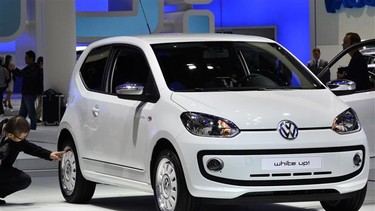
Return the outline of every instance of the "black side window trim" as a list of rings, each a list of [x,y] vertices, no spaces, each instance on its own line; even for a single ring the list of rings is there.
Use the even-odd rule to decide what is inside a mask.
[[[98,46],[92,49],[87,56],[81,66],[79,72],[80,77],[83,84],[88,91],[93,92],[104,94],[106,94],[105,90],[107,78],[108,78],[108,67],[111,60],[112,55],[113,47],[112,45],[101,45],[103,46]],[[99,48],[104,48],[106,47],[110,48],[107,50],[110,52],[108,57],[104,66],[103,76],[101,81],[101,85],[99,90],[89,88],[86,83],[82,75],[82,69],[85,65],[88,58],[91,52]]]
[[[113,44],[112,47],[109,59],[106,66],[107,71],[106,72],[106,78],[104,86],[105,88],[104,92],[109,95],[117,96],[117,94],[115,93],[111,93],[111,79],[114,69],[114,65],[117,57],[121,51],[127,50],[131,50],[139,52],[147,63],[147,68],[148,66],[150,77],[150,82],[149,87],[150,85],[153,91],[154,89],[154,93],[146,93],[145,95],[139,96],[118,96],[119,98],[128,100],[143,101],[148,102],[155,103],[159,100],[160,96],[160,94],[157,86],[155,80],[151,67],[149,64],[148,60],[143,51],[139,48],[135,46],[124,44]]]

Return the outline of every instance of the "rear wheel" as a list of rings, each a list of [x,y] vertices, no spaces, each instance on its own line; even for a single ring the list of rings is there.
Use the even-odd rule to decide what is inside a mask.
[[[78,160],[77,153],[75,146],[71,140],[68,140],[63,143],[61,150],[67,151],[66,152],[63,158],[59,163],[59,182],[61,191],[63,196],[67,202],[76,203],[85,203],[89,201],[92,197],[95,191],[96,184],[92,182],[85,179],[82,175],[79,164]]]
[[[349,211],[358,211],[361,207],[364,201],[366,194],[367,188],[367,184],[364,188],[356,192],[354,196],[352,198],[344,199],[333,201],[322,201],[320,202],[323,208],[327,211],[344,211],[342,210]]]
[[[171,150],[166,149],[162,151],[158,156],[156,161],[154,170],[153,175],[153,184],[155,200],[157,207],[159,211],[194,211],[199,210],[200,200],[192,196],[187,189],[185,180],[181,164],[176,154]]]

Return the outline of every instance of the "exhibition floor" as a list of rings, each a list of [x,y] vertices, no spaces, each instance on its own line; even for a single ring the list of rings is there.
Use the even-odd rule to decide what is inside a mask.
[[[127,189],[103,185],[98,185],[94,196],[89,204],[70,204],[65,202],[60,192],[57,177],[34,177],[31,186],[27,189],[14,194],[6,198],[7,204],[4,206],[0,206],[0,211],[18,211],[22,210],[33,211],[63,211],[67,210],[72,211],[106,211],[110,210],[119,211],[156,211],[152,195]],[[297,203],[282,203],[278,204],[264,203],[254,203],[246,205],[203,205],[200,211],[260,211],[319,211],[323,210],[318,202],[301,202]],[[375,211],[375,182],[369,182],[367,196],[364,204],[360,211]]]
[[[29,188],[11,195],[5,198],[7,204],[0,206],[0,211],[13,211],[17,210],[38,211],[51,211],[49,210],[60,211],[66,210],[73,211],[106,211],[110,210],[121,211],[156,211],[152,194],[135,191],[124,188],[115,187],[107,185],[98,184],[93,198],[89,204],[74,204],[66,203],[60,191],[58,182],[57,171],[57,163],[46,161],[26,155],[21,153],[16,163],[17,167],[23,169],[32,175],[33,182]],[[210,205],[206,204],[202,206],[201,211],[256,211],[260,210],[265,211],[321,211],[322,209],[319,202],[301,202],[297,203],[279,203],[275,204],[269,203],[252,203],[244,205]],[[46,126],[38,125],[37,131],[31,131],[28,139],[42,146],[51,150],[56,150],[57,126]],[[360,211],[375,211],[375,158],[371,158],[371,169],[367,194],[364,204]],[[16,115],[17,109],[17,101],[15,101],[14,111],[6,111],[6,116],[0,118],[0,120],[4,118],[8,118],[12,115]]]

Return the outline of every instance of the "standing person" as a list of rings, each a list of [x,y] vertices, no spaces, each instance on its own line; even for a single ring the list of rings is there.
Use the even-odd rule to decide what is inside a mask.
[[[38,70],[38,82],[37,80],[38,86],[37,94],[36,107],[36,113],[37,123],[41,123],[42,121],[42,96],[44,89],[43,72],[43,57],[39,56],[37,60]]]
[[[1,59],[0,68],[0,97],[2,103],[3,99],[3,93],[7,87],[7,84],[10,78],[8,70],[4,67]],[[0,116],[3,116],[4,114],[4,108],[2,104],[1,103],[0,110]]]
[[[328,64],[328,62],[320,58],[321,54],[321,53],[319,48],[314,48],[312,51],[313,59],[311,60],[307,63],[307,67],[316,75],[318,75]],[[327,71],[325,74],[320,77],[320,79],[325,85],[329,80],[330,82],[330,71]]]
[[[30,125],[32,130],[35,130],[37,126],[36,113],[35,106],[35,102],[38,91],[38,83],[37,85],[38,77],[38,68],[35,62],[35,52],[31,50],[26,52],[25,58],[25,62],[27,66],[21,70],[15,67],[13,63],[10,64],[10,69],[15,75],[23,78],[21,91],[22,95],[21,104],[19,115],[20,115],[26,118],[28,116],[30,120]]]
[[[31,183],[31,179],[29,175],[19,169],[12,167],[20,151],[27,154],[48,160],[59,161],[63,157],[64,151],[56,152],[58,151],[53,152],[49,150],[43,148],[30,142],[26,139],[30,131],[30,126],[24,117],[20,116],[16,116],[9,119],[3,120],[0,125],[3,130],[2,132],[5,137],[1,139],[0,146],[0,198],[4,198],[9,195],[20,190],[26,189]],[[5,201],[0,199],[0,205],[6,203]]]
[[[9,68],[9,66],[12,61],[12,56],[10,55],[6,55],[5,60],[4,66],[8,71],[10,77],[10,81],[9,82],[6,90],[7,94],[5,100],[3,102],[4,107],[8,107],[9,109],[13,109],[13,107],[11,103],[11,97],[14,89],[15,77],[11,72]]]
[[[371,88],[371,86],[368,75],[368,70],[367,63],[365,59],[358,49],[354,49],[348,52],[351,57],[351,59],[348,66],[345,71],[341,72],[337,72],[337,78],[340,79],[347,79],[355,82],[356,84],[356,89],[357,91],[369,89]],[[343,49],[345,49],[354,44],[357,43],[361,42],[361,38],[358,34],[353,32],[348,32],[345,36],[343,40]]]

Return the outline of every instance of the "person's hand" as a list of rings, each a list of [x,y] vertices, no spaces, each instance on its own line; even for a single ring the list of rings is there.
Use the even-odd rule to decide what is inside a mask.
[[[8,69],[13,70],[16,68],[16,65],[12,63],[10,63],[8,67]]]
[[[50,155],[50,159],[52,159],[54,161],[60,161],[65,153],[65,151],[57,151],[59,152],[55,151],[57,152],[52,152]]]

